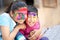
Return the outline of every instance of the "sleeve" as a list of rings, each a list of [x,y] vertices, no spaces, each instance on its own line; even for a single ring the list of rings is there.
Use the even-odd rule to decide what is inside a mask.
[[[9,26],[9,19],[7,15],[5,16],[6,15],[1,15],[0,18],[0,26]]]

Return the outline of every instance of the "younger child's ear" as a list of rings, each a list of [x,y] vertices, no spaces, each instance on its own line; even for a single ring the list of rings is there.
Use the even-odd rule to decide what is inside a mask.
[[[10,11],[10,16],[13,17],[13,13],[14,12]]]

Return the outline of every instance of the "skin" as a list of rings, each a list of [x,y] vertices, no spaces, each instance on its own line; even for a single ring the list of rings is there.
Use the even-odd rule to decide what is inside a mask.
[[[22,25],[17,25],[11,33],[10,32],[9,28],[10,30],[9,26],[5,27],[6,26],[1,26],[2,36],[3,40],[14,40],[14,39],[16,35],[20,29],[25,29],[26,28],[24,24],[20,24]],[[26,20],[17,20],[15,16],[14,18],[14,15],[12,11],[10,11],[10,15],[14,20],[15,21],[19,23],[24,23],[22,22]],[[16,11],[17,11],[17,10],[16,9]]]
[[[36,16],[30,15],[28,15],[27,23],[31,28],[37,21],[37,14]]]

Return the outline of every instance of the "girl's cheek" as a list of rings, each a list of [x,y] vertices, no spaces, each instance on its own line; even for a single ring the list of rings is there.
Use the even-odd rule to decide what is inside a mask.
[[[18,16],[17,14],[14,18],[17,20]]]
[[[13,15],[14,19],[17,15],[15,12]]]

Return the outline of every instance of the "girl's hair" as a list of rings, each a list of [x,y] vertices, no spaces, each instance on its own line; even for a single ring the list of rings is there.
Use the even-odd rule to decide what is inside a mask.
[[[18,10],[18,8],[25,7],[27,7],[26,3],[22,1],[16,1],[12,2],[8,8],[7,7],[6,13],[10,13],[8,12],[12,11],[15,12],[13,11]]]
[[[35,12],[37,15],[38,17],[38,12],[37,8],[31,5],[28,5],[28,12]]]

